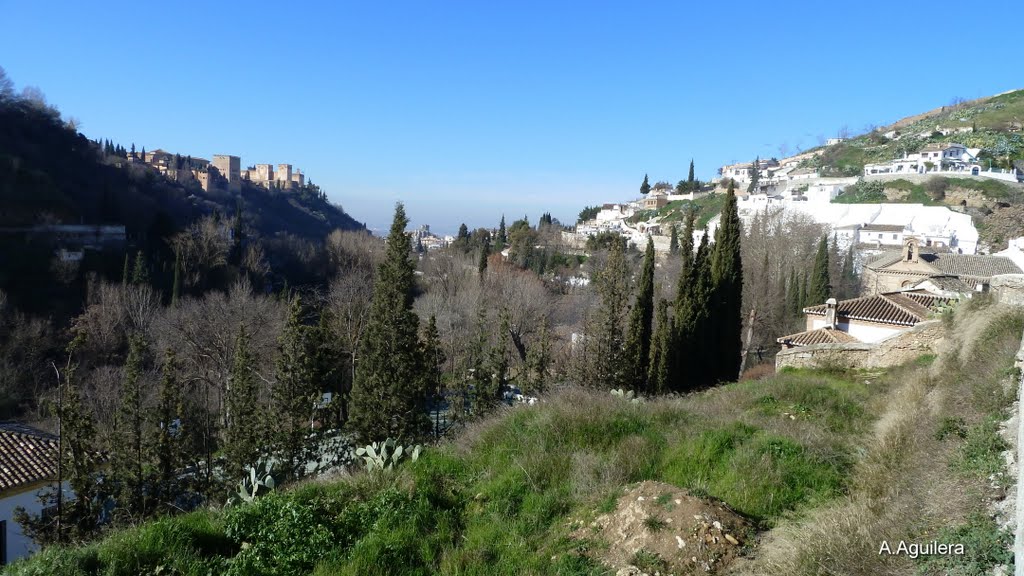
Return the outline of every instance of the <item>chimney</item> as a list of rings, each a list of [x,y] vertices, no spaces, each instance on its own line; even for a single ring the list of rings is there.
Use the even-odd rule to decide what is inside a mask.
[[[835,298],[829,298],[826,302],[825,323],[827,329],[836,329],[836,322],[837,302]]]

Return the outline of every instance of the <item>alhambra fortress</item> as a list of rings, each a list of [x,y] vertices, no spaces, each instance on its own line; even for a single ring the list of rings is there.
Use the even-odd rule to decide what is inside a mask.
[[[153,168],[169,179],[184,183],[196,181],[204,191],[222,189],[232,192],[239,192],[243,180],[268,188],[287,190],[304,187],[305,177],[301,170],[293,168],[291,164],[258,164],[242,169],[240,156],[215,154],[212,161],[202,158],[188,156],[184,157],[158,149],[151,152],[129,153],[127,163],[141,163]]]

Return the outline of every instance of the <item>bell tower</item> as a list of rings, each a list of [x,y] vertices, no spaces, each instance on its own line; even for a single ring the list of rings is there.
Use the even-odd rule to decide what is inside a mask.
[[[903,262],[912,263],[919,263],[919,240],[914,236],[909,236],[904,239],[904,251]]]

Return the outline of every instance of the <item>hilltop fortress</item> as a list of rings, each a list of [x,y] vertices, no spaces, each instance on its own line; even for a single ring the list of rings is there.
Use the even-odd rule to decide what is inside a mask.
[[[141,163],[153,168],[169,179],[181,182],[196,181],[204,191],[223,189],[233,192],[240,192],[242,181],[244,180],[268,189],[291,190],[305,186],[305,176],[300,169],[294,169],[292,165],[282,163],[275,166],[271,164],[258,164],[242,169],[240,156],[221,154],[214,155],[212,161],[202,158],[169,153],[160,149],[150,152],[130,153],[127,159],[129,163]]]

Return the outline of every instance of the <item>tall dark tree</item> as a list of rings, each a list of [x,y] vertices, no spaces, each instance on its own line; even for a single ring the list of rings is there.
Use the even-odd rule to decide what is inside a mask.
[[[271,390],[273,403],[275,447],[290,476],[298,476],[303,472],[301,464],[305,461],[306,441],[322,394],[316,372],[317,350],[311,336],[311,329],[304,324],[303,319],[305,312],[300,298],[296,297],[291,301],[289,317],[279,342],[280,352],[276,366],[276,378]]]
[[[180,475],[178,471],[183,467],[185,456],[185,440],[190,432],[186,427],[184,405],[180,382],[178,378],[178,367],[175,352],[169,348],[165,354],[161,380],[157,403],[152,413],[151,444],[155,469],[153,481],[154,495],[158,506],[166,510],[173,510]]]
[[[670,242],[669,251],[671,255],[676,255],[679,251],[679,244],[678,227],[674,224],[672,224],[670,232]]]
[[[488,259],[490,252],[490,241],[489,236],[485,235],[482,240],[482,244],[478,261],[478,272],[482,279],[487,269],[488,263]]]
[[[422,438],[429,432],[430,424],[425,405],[428,382],[424,375],[422,354],[418,337],[418,317],[412,309],[414,293],[414,265],[409,256],[412,247],[404,229],[408,222],[403,205],[398,204],[387,242],[385,257],[378,269],[368,323],[360,347],[360,356],[351,397],[350,427],[361,441],[381,440],[390,437],[407,442]]]
[[[111,476],[118,491],[117,506],[120,515],[131,518],[144,517],[147,513],[144,470],[147,464],[147,457],[145,450],[146,433],[142,391],[143,387],[142,377],[144,357],[146,350],[146,344],[140,335],[132,335],[129,340],[129,351],[125,365],[120,397],[121,401],[116,417],[116,426],[112,451]]]
[[[439,403],[443,397],[444,387],[442,378],[443,374],[442,370],[446,359],[436,322],[435,316],[431,315],[429,319],[422,338],[422,355],[424,360],[425,374],[429,393],[435,404],[436,413],[439,418],[440,412]],[[434,432],[437,436],[442,432],[439,420],[434,421]]]
[[[529,349],[527,359],[529,374],[530,393],[541,393],[546,387],[552,362],[552,357],[549,322],[546,316],[542,320],[536,344]]]
[[[175,259],[173,273],[171,303],[172,307],[177,305],[181,295],[181,288],[182,280],[181,276],[182,272],[182,267],[180,250],[175,250]]]
[[[842,264],[841,279],[840,285],[842,290],[839,298],[844,299],[856,297],[859,291],[859,280],[855,266],[854,253],[854,247],[852,243],[847,250]]]
[[[147,263],[141,250],[137,251],[131,278],[131,283],[137,285],[144,285],[149,283],[149,275]]]
[[[791,269],[788,281],[786,285],[786,312],[789,317],[796,317],[799,315],[800,303],[800,291],[798,283],[798,278],[795,269]]]
[[[630,386],[635,390],[643,390],[647,388],[646,378],[649,364],[654,308],[654,252],[653,239],[649,238],[646,248],[640,276],[637,284],[635,304],[630,311],[625,345],[626,349],[626,359],[630,366]]]
[[[658,304],[656,317],[657,321],[657,326],[654,333],[650,349],[647,377],[647,385],[646,392],[652,394],[661,394],[668,391],[670,376],[672,332],[673,334],[672,323],[668,311],[669,306],[667,300],[661,299]]]
[[[648,178],[648,174],[645,174],[643,181],[640,188],[640,193],[645,196],[650,193],[651,187]]]
[[[502,216],[499,225],[496,237],[494,249],[496,252],[500,252],[504,249],[508,242],[505,218],[503,214]]]
[[[831,290],[829,274],[829,253],[827,236],[822,236],[819,241],[811,276],[809,289],[807,294],[806,301],[809,305],[814,305],[823,304],[829,297]]]
[[[759,187],[760,171],[760,164],[759,157],[756,157],[752,165],[750,181],[747,190],[748,193],[756,193]],[[730,182],[730,190],[732,187],[732,182]]]
[[[692,158],[689,165],[687,181],[688,188],[690,192],[696,191],[697,183],[695,179],[694,162]]]
[[[712,373],[712,383],[720,381],[731,381],[737,378],[741,361],[742,341],[742,297],[743,275],[741,253],[742,224],[739,217],[734,188],[730,185],[721,215],[721,222],[716,232],[714,248],[711,257],[712,285],[712,308],[715,320],[712,324],[712,331],[717,368]]]
[[[249,337],[246,328],[242,325],[236,338],[234,356],[230,378],[229,386],[226,392],[227,420],[224,436],[224,450],[227,472],[231,478],[240,478],[247,467],[256,464],[264,448],[265,433],[262,428],[262,418],[258,398],[259,390],[253,370],[255,361],[250,348]]]
[[[629,290],[629,273],[624,254],[625,247],[623,241],[614,241],[611,246],[606,262],[595,278],[596,289],[600,296],[601,304],[591,322],[586,335],[585,365],[581,374],[583,381],[588,385],[611,389],[628,388],[632,386],[632,363],[626,358],[623,326],[628,312]]]

